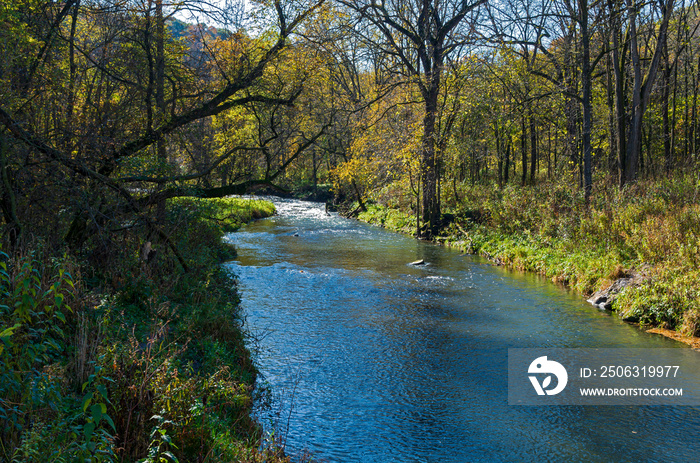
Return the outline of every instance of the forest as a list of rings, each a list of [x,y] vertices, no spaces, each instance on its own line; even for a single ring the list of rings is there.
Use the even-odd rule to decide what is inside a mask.
[[[0,0],[0,206],[2,213],[0,280],[0,461],[285,461],[283,454],[249,416],[252,400],[261,400],[237,308],[234,282],[216,266],[235,252],[220,237],[249,220],[274,214],[271,203],[226,198],[244,194],[300,194],[323,198],[349,216],[484,255],[498,263],[538,273],[589,295],[627,277],[637,284],[611,296],[611,306],[623,319],[689,338],[700,333],[700,178],[697,173],[700,149],[700,52],[698,4],[682,0],[525,0],[271,0],[206,2],[199,0]]]

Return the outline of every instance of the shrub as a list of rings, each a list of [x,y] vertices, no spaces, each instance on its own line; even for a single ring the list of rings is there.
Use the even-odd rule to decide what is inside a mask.
[[[139,235],[148,228],[135,223],[120,232],[119,244],[113,236],[84,260],[81,274],[76,264],[66,258],[50,260],[40,252],[13,258],[0,254],[0,461],[44,462],[49,461],[169,461],[242,460],[241,455],[250,455],[249,461],[260,461],[260,431],[250,415],[255,371],[245,345],[234,282],[217,264],[233,250],[220,242],[223,234],[251,219],[275,213],[271,203],[227,198],[220,200],[179,199],[169,202],[167,236],[153,239],[159,255],[151,262],[144,262],[139,254],[140,244],[151,237]],[[170,246],[175,243],[190,269],[184,272]],[[86,292],[84,274],[89,275],[91,292]]]
[[[74,281],[66,268],[71,266],[65,259],[52,262],[36,252],[12,258],[0,252],[0,388],[0,436],[4,461],[18,460],[25,461],[108,461],[111,457],[111,442],[114,426],[107,412],[108,399],[105,388],[95,381],[95,374],[83,385],[81,394],[72,394],[68,386],[65,351],[68,347],[67,318],[73,311],[68,304],[73,298]]]

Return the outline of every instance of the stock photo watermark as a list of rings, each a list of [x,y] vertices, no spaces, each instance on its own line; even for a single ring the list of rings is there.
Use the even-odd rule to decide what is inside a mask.
[[[700,353],[687,349],[660,349],[593,348],[571,349],[558,348],[546,349],[508,349],[508,401],[510,405],[700,405]]]

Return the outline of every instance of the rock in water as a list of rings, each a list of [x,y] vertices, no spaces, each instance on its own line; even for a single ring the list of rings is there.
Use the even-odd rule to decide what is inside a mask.
[[[409,265],[417,266],[424,265],[425,265],[425,263],[423,259],[421,259],[410,263]]]
[[[601,310],[612,310],[612,302],[608,300],[607,296],[598,295],[600,296],[595,296],[588,299],[588,302],[595,306]]]
[[[637,271],[630,271],[630,274],[622,278],[619,278],[612,283],[609,287],[593,294],[587,301],[601,310],[611,311],[613,307],[615,299],[622,290],[628,287],[639,286],[640,284],[648,279],[647,268],[644,267]],[[622,318],[625,319],[624,315]]]

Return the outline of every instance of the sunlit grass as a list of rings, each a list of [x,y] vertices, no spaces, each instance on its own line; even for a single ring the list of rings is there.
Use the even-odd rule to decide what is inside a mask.
[[[647,181],[622,189],[611,186],[597,188],[590,206],[586,206],[582,192],[566,183],[545,183],[525,187],[509,185],[500,190],[492,185],[462,185],[457,198],[445,198],[446,209],[455,215],[456,220],[443,230],[438,240],[471,253],[481,254],[500,264],[527,271],[533,271],[588,295],[609,286],[618,278],[644,269],[646,280],[642,285],[625,289],[613,307],[624,318],[644,324],[674,329],[690,335],[700,335],[700,184],[692,176],[669,180]],[[359,219],[400,232],[415,233],[415,219],[409,211],[400,211],[373,204]]]

